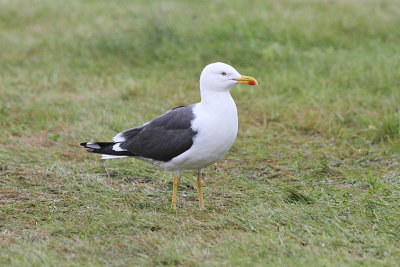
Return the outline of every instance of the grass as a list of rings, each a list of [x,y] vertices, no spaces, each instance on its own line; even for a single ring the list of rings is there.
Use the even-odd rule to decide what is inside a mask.
[[[182,265],[187,266],[355,266],[363,265],[398,266],[400,257],[400,207],[400,110],[400,4],[396,0],[304,1],[297,0],[267,1],[86,1],[37,0],[30,3],[7,0],[0,2],[0,262],[2,266]],[[239,72],[258,78],[259,88],[239,86],[232,90],[239,112],[239,134],[233,147],[223,160],[206,169],[204,184],[206,211],[199,211],[193,172],[184,172],[179,189],[178,211],[174,213],[169,204],[172,193],[172,175],[141,162],[125,159],[104,162],[82,150],[78,143],[90,140],[108,140],[119,131],[141,124],[175,106],[199,101],[198,78],[204,65],[216,61],[231,63]]]

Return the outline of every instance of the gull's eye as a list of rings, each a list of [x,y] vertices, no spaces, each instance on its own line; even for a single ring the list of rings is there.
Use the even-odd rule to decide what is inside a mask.
[[[223,76],[226,76],[227,75],[226,72],[221,72],[222,77]]]

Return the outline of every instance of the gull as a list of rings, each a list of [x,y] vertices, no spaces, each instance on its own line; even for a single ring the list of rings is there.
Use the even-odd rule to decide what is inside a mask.
[[[168,171],[173,171],[173,193],[171,205],[176,211],[177,189],[181,170],[197,170],[197,184],[200,210],[204,209],[204,205],[202,189],[202,172],[203,168],[212,164],[223,158],[233,144],[238,132],[238,121],[237,108],[229,91],[237,84],[259,85],[257,80],[252,77],[242,75],[231,66],[220,62],[208,64],[200,74],[200,88],[201,102],[190,105],[176,107],[143,125],[119,133],[114,137],[112,142],[87,142],[79,144],[87,149],[87,152],[102,154],[102,159],[107,159],[131,157],[147,162]]]

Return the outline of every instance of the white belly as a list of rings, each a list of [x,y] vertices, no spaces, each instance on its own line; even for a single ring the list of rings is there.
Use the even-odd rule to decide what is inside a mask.
[[[228,151],[231,147],[237,135],[238,125],[237,108],[232,98],[229,99],[232,99],[222,106],[221,105],[213,107],[197,104],[194,110],[195,118],[192,124],[192,128],[197,132],[192,147],[187,151],[173,159],[161,167],[168,170],[187,169],[193,169],[197,170],[214,163],[222,158]]]

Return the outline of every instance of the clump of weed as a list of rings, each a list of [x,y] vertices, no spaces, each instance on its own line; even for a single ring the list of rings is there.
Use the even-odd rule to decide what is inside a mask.
[[[316,201],[312,198],[298,191],[293,188],[285,188],[284,192],[285,191],[287,195],[284,198],[285,201],[289,203],[310,204],[316,203],[314,202]]]

